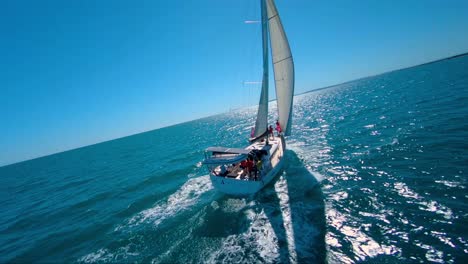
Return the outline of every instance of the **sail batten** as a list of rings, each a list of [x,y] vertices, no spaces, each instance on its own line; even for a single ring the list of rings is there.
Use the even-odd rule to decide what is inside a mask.
[[[288,59],[293,57],[291,56],[288,57],[275,62],[272,63],[275,64]]]

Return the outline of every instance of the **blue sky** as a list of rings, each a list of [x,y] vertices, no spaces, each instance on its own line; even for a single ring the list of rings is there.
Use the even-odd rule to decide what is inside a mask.
[[[257,0],[138,1],[92,0],[70,1],[41,1],[5,0],[0,9],[0,150],[0,166],[11,163],[120,137],[255,104],[258,99],[259,85],[244,85],[243,81],[259,81],[261,74],[260,24],[244,24],[244,20],[259,19],[259,4]],[[377,1],[373,0],[347,1],[275,0],[290,42],[296,69],[296,94],[334,84],[434,60],[468,51],[468,1],[450,0]]]

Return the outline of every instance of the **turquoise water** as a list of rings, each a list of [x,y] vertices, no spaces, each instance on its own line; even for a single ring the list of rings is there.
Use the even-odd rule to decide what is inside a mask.
[[[235,198],[223,195],[213,188],[201,163],[204,148],[217,145],[239,147],[245,145],[257,109],[250,108],[198,120],[0,168],[0,262],[77,262],[81,263],[130,262],[261,262],[354,263],[358,262],[415,263],[460,263],[468,261],[467,181],[468,161],[468,56],[388,73],[301,95],[295,98],[293,135],[287,139],[286,167],[270,185],[253,197]]]

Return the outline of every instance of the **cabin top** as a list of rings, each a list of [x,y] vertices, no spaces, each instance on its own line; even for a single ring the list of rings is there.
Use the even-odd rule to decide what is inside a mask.
[[[265,154],[272,153],[277,149],[278,143],[277,141],[271,141],[271,145],[266,145],[263,143],[258,142],[251,145],[245,149],[238,148],[216,147],[210,147],[205,150],[205,159],[203,162],[204,165],[214,165],[231,164],[238,163],[248,158],[249,154],[251,155],[255,155],[254,152],[260,150],[265,151]]]
[[[245,155],[249,154],[250,150],[246,149],[236,148],[216,147],[210,147],[206,149],[205,152],[211,152],[214,154],[245,154]]]

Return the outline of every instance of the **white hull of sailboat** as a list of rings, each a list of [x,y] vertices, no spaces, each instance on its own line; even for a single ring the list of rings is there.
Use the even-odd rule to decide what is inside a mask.
[[[281,170],[284,162],[283,158],[284,152],[284,139],[279,137],[275,137],[275,141],[276,141],[278,145],[276,150],[270,157],[271,168],[270,168],[262,174],[260,176],[258,180],[248,179],[250,178],[235,177],[237,178],[219,176],[212,172],[210,174],[210,178],[214,187],[218,190],[224,193],[231,195],[238,196],[242,196],[254,194],[270,183]],[[252,148],[255,144],[248,147],[248,148]]]

